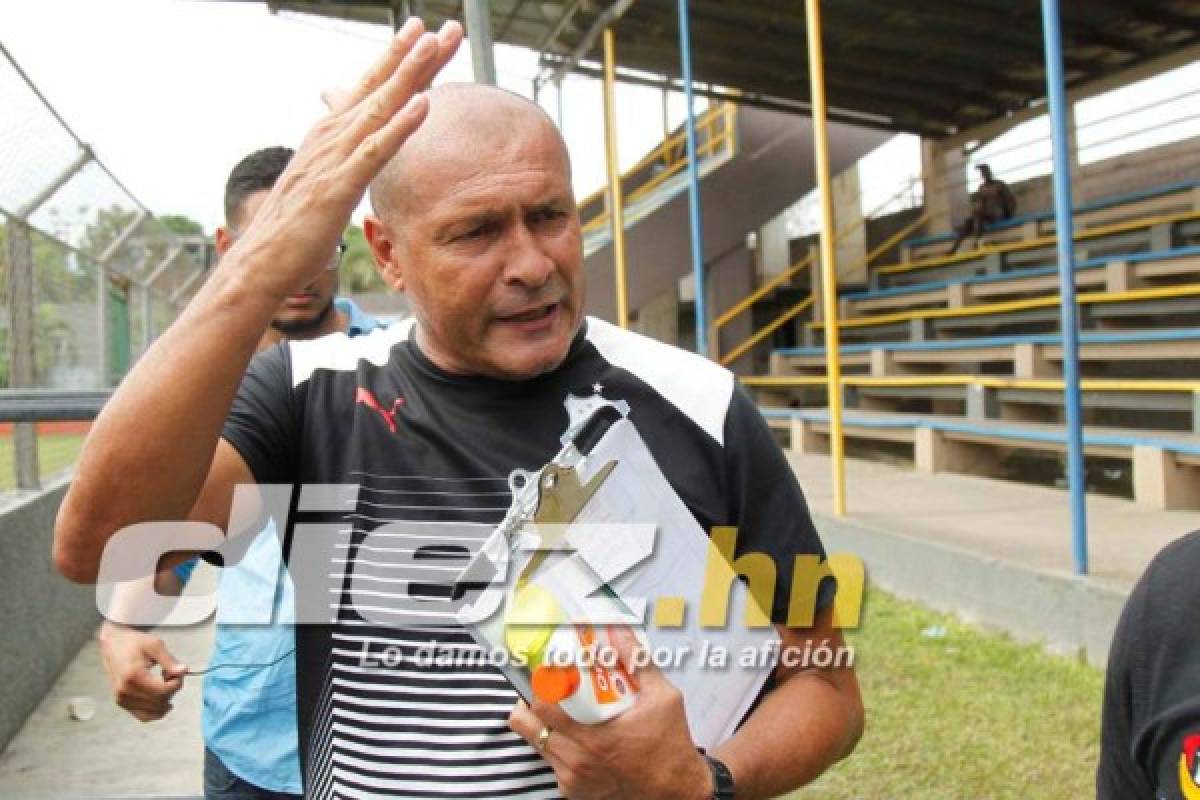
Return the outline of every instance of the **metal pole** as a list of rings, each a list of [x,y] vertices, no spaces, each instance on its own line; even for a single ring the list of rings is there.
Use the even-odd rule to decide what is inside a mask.
[[[29,388],[34,386],[35,372],[34,272],[30,231],[24,222],[10,217],[7,222],[7,258],[9,273],[7,302],[10,325],[10,331],[7,357],[10,365],[9,384],[10,388]],[[14,427],[14,456],[17,487],[21,489],[39,489],[39,470],[36,429],[33,423],[17,423]]]
[[[555,67],[553,71],[543,82],[562,80],[580,61],[592,51],[597,37],[614,26],[632,5],[635,0],[617,0],[613,5],[597,17],[576,48],[569,56]]]
[[[564,119],[564,101],[562,80],[555,83],[556,93],[556,102],[557,124],[560,131],[563,131]]]
[[[825,329],[825,344],[827,363],[827,388],[830,428],[834,515],[843,517],[846,512],[846,494],[844,460],[840,350],[831,176],[828,147],[827,114],[819,0],[806,0],[806,10],[814,144],[821,213],[820,247],[822,306]]]
[[[476,82],[492,85],[496,85],[496,75],[494,59],[489,0],[464,0],[464,13],[472,60],[474,78]]]
[[[143,284],[141,288],[141,300],[143,324],[142,335],[142,352],[145,353],[151,346],[155,337],[155,333],[153,327],[153,303],[151,289],[148,284]]]
[[[97,352],[98,386],[105,387],[110,386],[109,373],[109,342],[110,338],[109,325],[110,308],[111,300],[107,265],[99,261],[96,265],[97,293]]]
[[[664,142],[670,136],[671,130],[669,122],[669,92],[665,85],[661,92],[662,109],[662,133]]]
[[[1053,177],[1060,298],[1061,331],[1064,350],[1063,359],[1067,444],[1068,478],[1072,519],[1072,540],[1075,571],[1081,575],[1088,573],[1086,499],[1078,351],[1078,323],[1075,287],[1073,213],[1067,115],[1069,110],[1065,95],[1060,18],[1058,0],[1042,0],[1048,107],[1051,124],[1054,167]]]
[[[131,221],[105,249],[98,259],[101,264],[108,264],[128,242],[131,237],[148,217],[148,213],[144,209],[138,211]]]
[[[693,107],[694,100],[690,46],[690,36],[688,0],[678,0],[678,4],[681,68],[686,110],[685,126],[688,158],[690,235],[695,289],[695,309],[696,351],[705,357],[710,357],[708,337],[706,303],[706,288],[703,247],[695,117]]]
[[[627,329],[629,319],[622,188],[619,167],[614,85],[615,81],[615,57],[614,36],[611,28],[606,28],[603,33],[604,72],[603,93],[605,120],[605,135],[607,174],[609,187],[609,220],[613,246],[616,292],[616,325]]]
[[[206,276],[207,272],[203,269],[199,269],[186,279],[175,290],[169,297],[169,302],[174,305],[177,305],[186,292],[192,288],[197,282]]]
[[[48,184],[40,191],[21,206],[14,211],[18,219],[25,220],[30,216],[76,175],[79,171],[92,162],[94,155],[90,147],[83,145],[75,159],[68,165]]]

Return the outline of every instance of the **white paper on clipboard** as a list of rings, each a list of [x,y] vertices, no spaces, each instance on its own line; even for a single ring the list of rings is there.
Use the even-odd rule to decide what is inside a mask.
[[[779,638],[773,627],[747,628],[744,623],[745,606],[753,601],[745,584],[734,577],[732,566],[721,562],[728,573],[719,586],[732,585],[727,626],[707,630],[699,625],[700,606],[709,556],[709,537],[667,480],[633,424],[624,418],[613,424],[580,465],[581,478],[586,481],[594,470],[614,459],[618,466],[576,518],[576,524],[627,522],[656,524],[657,530],[653,555],[613,582],[611,586],[619,596],[646,599],[651,621],[654,601],[660,597],[682,597],[687,602],[684,627],[660,629],[648,623],[645,632],[652,648],[690,648],[690,656],[680,661],[680,665],[664,672],[682,693],[694,742],[709,749],[729,738],[756,698],[773,668],[773,661],[758,667],[739,667],[738,658],[745,651],[778,653]],[[598,541],[577,541],[569,531],[567,539],[599,573],[606,552]],[[729,652],[729,664],[723,668],[707,667],[699,657],[706,647],[722,646]]]
[[[685,647],[687,655],[662,671],[682,693],[692,738],[699,747],[712,748],[729,738],[761,691],[773,667],[780,639],[773,627],[747,628],[744,623],[746,605],[753,602],[745,584],[735,578],[732,567],[722,559],[716,564],[724,573],[718,587],[731,586],[727,624],[720,628],[703,629],[698,621],[710,551],[709,537],[671,486],[632,423],[623,417],[613,423],[576,467],[584,484],[609,462],[615,461],[617,466],[573,520],[565,540],[597,573],[611,575],[631,560],[626,541],[603,536],[603,525],[652,524],[656,530],[653,554],[612,581],[609,586],[622,598],[646,600],[648,622],[652,621],[654,601],[663,597],[682,597],[687,604],[682,628],[660,628],[648,623],[644,630],[652,650],[679,653]],[[503,646],[503,626],[497,614],[488,623],[466,626],[482,646]],[[723,647],[729,656],[725,666],[713,667],[701,657],[716,647]],[[503,670],[522,694],[529,694],[528,678],[520,669]],[[738,662],[743,652],[754,652],[756,666],[743,667]],[[494,552],[505,544],[491,539],[483,550]]]

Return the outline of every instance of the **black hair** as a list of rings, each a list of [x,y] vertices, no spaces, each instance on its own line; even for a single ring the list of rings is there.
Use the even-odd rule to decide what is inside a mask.
[[[249,195],[272,188],[292,158],[294,151],[289,147],[276,146],[262,149],[245,156],[231,171],[226,184],[224,196],[224,208],[226,223],[234,224],[242,209],[242,204]]]

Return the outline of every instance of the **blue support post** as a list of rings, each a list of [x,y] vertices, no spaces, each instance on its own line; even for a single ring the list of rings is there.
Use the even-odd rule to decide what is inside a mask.
[[[695,123],[693,108],[693,97],[688,0],[678,0],[679,28],[682,76],[686,105],[686,137],[688,156],[690,233],[695,287],[696,350],[701,356],[709,357],[705,293],[704,256],[703,252]]]
[[[1052,128],[1054,201],[1057,236],[1057,256],[1060,285],[1061,329],[1064,350],[1063,357],[1065,404],[1068,443],[1068,477],[1072,518],[1072,540],[1075,571],[1081,575],[1088,573],[1087,525],[1078,344],[1078,319],[1075,286],[1073,212],[1067,118],[1070,111],[1065,94],[1060,17],[1058,0],[1042,0],[1048,107]]]

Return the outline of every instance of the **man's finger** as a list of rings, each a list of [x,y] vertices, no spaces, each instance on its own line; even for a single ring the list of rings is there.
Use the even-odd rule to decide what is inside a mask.
[[[537,703],[532,710],[523,700],[517,703],[510,715],[509,726],[529,744],[540,752],[556,770],[563,765],[574,766],[581,762],[582,754],[579,746],[572,738],[570,725],[578,725],[568,718],[565,723],[556,715],[551,714],[549,719],[538,714],[539,708]],[[547,729],[551,732],[545,740],[545,748],[540,741],[542,732]],[[561,724],[555,725],[552,719],[558,719]]]
[[[145,723],[159,720],[166,716],[174,707],[167,703],[166,705],[149,709],[128,709],[130,714],[140,721]]]
[[[399,113],[394,115],[382,128],[366,137],[358,154],[364,168],[372,175],[377,174],[420,125],[428,111],[428,99],[422,94],[413,96]],[[436,58],[426,64],[424,71],[413,79],[413,86],[425,86],[449,62],[462,42],[462,27],[452,20],[441,27],[437,34],[438,50]]]
[[[651,690],[669,682],[658,667],[652,663],[646,644],[638,638],[633,629],[626,625],[612,625],[607,628],[610,640],[616,651],[619,663],[633,680],[638,690]]]
[[[321,91],[320,96],[323,102],[330,111],[336,113],[341,111],[349,105],[351,94],[349,90],[342,88],[328,88]]]
[[[409,17],[391,41],[383,56],[368,70],[354,90],[345,93],[343,98],[344,104],[339,108],[330,108],[335,112],[339,112],[356,104],[369,95],[392,76],[396,69],[408,54],[417,40],[425,31],[424,24],[419,18]]]
[[[388,125],[401,110],[409,107],[410,101],[416,93],[428,86],[432,79],[453,56],[461,39],[461,28],[457,24],[448,22],[437,35],[430,33],[423,34],[413,47],[409,54],[382,85],[359,103],[351,135],[353,141],[361,141]]]
[[[583,724],[572,719],[557,703],[547,703],[534,697],[531,708],[532,713],[550,727],[569,736],[577,735],[576,729]]]
[[[165,714],[169,706],[168,702],[164,700],[126,693],[119,693],[115,699],[117,705],[132,714],[152,715],[155,719]]]
[[[535,749],[539,750],[545,758],[553,763],[554,753],[554,738],[553,727],[544,722],[523,700],[518,700],[511,713],[509,719],[510,728]],[[543,749],[539,739],[544,729],[548,729],[552,732]]]
[[[429,108],[429,102],[426,94],[422,93],[417,95],[381,129],[367,136],[355,153],[355,167],[367,176],[363,179],[368,181],[381,170],[425,119]]]
[[[172,696],[182,684],[177,678],[171,683],[166,681],[150,670],[143,670],[132,677],[125,686],[125,693],[154,702],[164,702]]]
[[[462,28],[456,22],[448,21],[436,34],[430,33],[423,34],[414,45],[410,53],[381,85],[359,104],[359,123],[367,125],[367,130],[359,132],[360,137],[370,130],[376,130],[386,124],[395,110],[403,107],[414,94],[426,88],[457,51],[462,39]]]
[[[544,724],[532,711],[523,700],[518,700],[509,716],[509,722],[510,728],[524,739],[528,743],[536,747],[536,739]]]
[[[164,677],[170,678],[175,677],[180,677],[188,671],[187,665],[177,660],[167,647],[163,639],[156,639],[146,647],[146,653],[153,661],[161,666]]]

